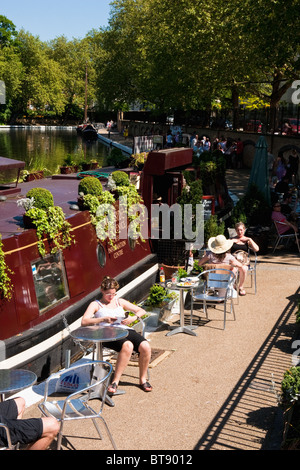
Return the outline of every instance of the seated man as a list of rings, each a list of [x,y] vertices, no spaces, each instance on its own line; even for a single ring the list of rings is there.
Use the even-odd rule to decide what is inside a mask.
[[[287,220],[286,216],[281,212],[281,204],[277,201],[273,206],[272,219],[273,221],[282,222],[279,224],[277,224],[278,233],[281,235],[285,235],[297,233],[298,231],[298,227],[294,224]]]
[[[46,450],[59,432],[60,425],[56,419],[51,417],[39,418],[22,419],[25,409],[25,401],[23,398],[19,397],[15,399],[10,399],[0,403],[0,422],[8,427],[13,446],[19,443],[22,445],[28,445],[27,450]],[[7,446],[6,436],[6,432],[4,428],[0,428],[0,446]]]

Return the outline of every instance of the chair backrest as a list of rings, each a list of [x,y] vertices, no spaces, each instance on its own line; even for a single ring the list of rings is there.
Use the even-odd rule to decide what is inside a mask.
[[[56,380],[55,392],[62,392],[69,394],[67,399],[71,399],[77,395],[84,394],[98,393],[101,400],[102,401],[101,408],[102,409],[106,394],[109,381],[112,371],[112,365],[106,361],[88,360],[76,364],[65,370],[60,371],[51,375],[45,382],[44,401],[41,406],[48,400],[50,381]]]
[[[205,271],[214,270],[220,271],[219,270],[223,271],[224,269],[230,271],[232,271],[233,268],[234,267],[228,264],[215,264],[209,263],[211,264],[205,264],[204,267]]]
[[[235,279],[235,274],[230,270],[224,269],[222,264],[222,267],[220,267],[202,272],[199,278],[201,281],[201,276],[205,281],[206,289],[215,289],[219,291],[221,296],[224,297],[228,295],[229,290],[233,290],[232,289]]]
[[[10,432],[8,427],[4,424],[0,422],[0,428],[4,429],[6,435],[7,445],[2,446],[0,442],[0,450],[13,450],[13,447],[11,441]]]

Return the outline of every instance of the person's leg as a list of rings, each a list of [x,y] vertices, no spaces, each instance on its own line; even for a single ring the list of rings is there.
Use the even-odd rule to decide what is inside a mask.
[[[22,419],[25,409],[26,405],[25,401],[22,397],[18,397],[13,400],[15,401],[17,408],[17,419]]]
[[[123,373],[129,361],[133,351],[133,345],[131,341],[125,341],[122,346],[121,351],[119,352],[116,364],[114,373],[113,382],[108,388],[108,392],[110,393],[114,393],[116,391],[116,387],[114,385],[115,383],[117,387]]]
[[[142,341],[139,347],[139,363],[140,383],[141,385],[145,383],[147,380],[147,372],[150,361],[151,355],[151,349],[149,344],[148,341]]]
[[[244,284],[245,282],[248,269],[249,268],[245,265],[244,265],[240,268],[239,269],[239,294],[241,295],[245,295],[246,293],[244,289]]]
[[[60,427],[60,423],[54,418],[50,417],[44,417],[46,418],[41,418],[43,427],[42,435],[41,436],[37,441],[33,443],[28,445],[27,450],[46,450],[50,445],[57,435],[59,431]]]

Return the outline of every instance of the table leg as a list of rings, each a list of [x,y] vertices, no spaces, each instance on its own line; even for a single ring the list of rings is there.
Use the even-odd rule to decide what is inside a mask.
[[[96,346],[96,356],[97,360],[102,361],[103,361],[103,347],[101,342],[98,342]],[[114,402],[110,396],[108,395],[106,395],[106,397],[105,401],[107,405],[113,407],[115,406]],[[99,394],[95,391],[90,395],[90,399],[99,399]],[[125,394],[125,391],[119,390],[118,389],[116,393],[114,393],[114,396],[117,395]],[[97,371],[95,375],[97,380],[98,379],[101,378],[97,376]]]
[[[180,289],[180,327],[174,327],[170,326],[170,328],[174,328],[166,334],[166,336],[170,336],[179,333],[186,333],[193,336],[197,336],[197,335],[193,330],[197,328],[196,326],[189,325],[184,325],[184,298],[183,293],[184,289]]]

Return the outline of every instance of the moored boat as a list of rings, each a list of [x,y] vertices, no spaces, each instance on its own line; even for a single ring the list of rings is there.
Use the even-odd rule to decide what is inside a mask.
[[[76,128],[78,135],[80,135],[84,140],[89,141],[96,141],[98,138],[98,132],[96,128],[91,124],[85,124],[81,125]]]

